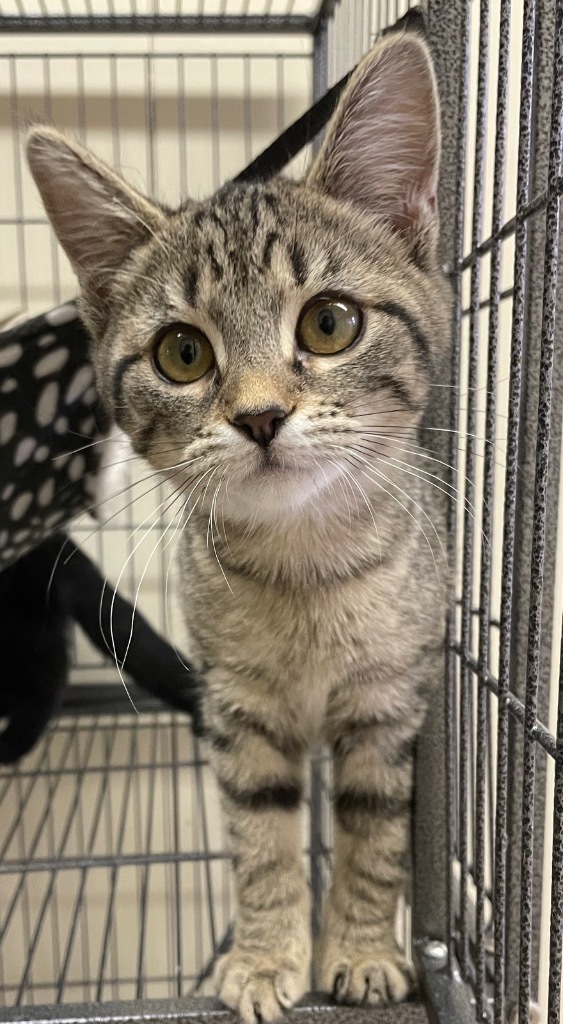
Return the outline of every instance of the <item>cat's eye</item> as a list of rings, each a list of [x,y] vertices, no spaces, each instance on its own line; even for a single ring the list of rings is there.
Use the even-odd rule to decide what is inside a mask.
[[[198,328],[188,325],[178,324],[169,327],[159,334],[153,352],[153,358],[156,368],[162,376],[175,383],[184,384],[192,383],[203,377],[213,366],[215,362],[213,349],[208,339]]]
[[[361,310],[352,302],[340,298],[320,296],[307,305],[301,313],[297,326],[297,340],[301,348],[315,354],[324,355],[336,354],[350,347],[360,335],[363,319]]]

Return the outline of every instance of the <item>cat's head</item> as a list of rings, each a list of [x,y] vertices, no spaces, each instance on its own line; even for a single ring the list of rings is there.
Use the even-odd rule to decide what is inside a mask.
[[[157,467],[167,467],[174,486],[199,478],[212,494],[223,482],[232,513],[247,517],[302,508],[340,477],[376,494],[380,481],[408,460],[416,428],[430,399],[432,379],[447,342],[447,302],[437,256],[438,220],[436,203],[440,142],[439,111],[434,74],[425,41],[411,33],[398,33],[377,44],[352,76],[309,173],[300,184],[280,179],[267,183],[226,186],[205,202],[188,202],[174,212],[143,196],[76,142],[49,127],[33,127],[28,138],[28,160],[52,224],[75,269],[81,286],[81,313],[92,334],[99,391],[119,425],[130,435],[134,448]]]

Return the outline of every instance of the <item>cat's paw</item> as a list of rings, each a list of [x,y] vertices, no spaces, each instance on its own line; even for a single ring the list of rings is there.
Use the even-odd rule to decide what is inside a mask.
[[[373,1005],[400,1002],[407,998],[413,990],[415,985],[414,968],[398,951],[390,950],[364,951],[354,954],[333,952],[326,956],[321,968],[321,978],[322,988],[327,991],[340,1003]]]
[[[307,990],[309,964],[306,954],[301,960],[288,957],[241,953],[234,948],[217,962],[216,977],[219,997],[227,1006],[237,1012],[244,1024],[257,1024],[276,1021],[283,1015],[284,1011],[294,1005]]]

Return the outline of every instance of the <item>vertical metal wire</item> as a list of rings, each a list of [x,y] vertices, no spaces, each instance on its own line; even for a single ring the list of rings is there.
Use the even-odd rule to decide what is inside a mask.
[[[243,113],[244,135],[244,146],[245,162],[248,163],[252,157],[252,118],[251,95],[250,64],[250,54],[245,54],[243,60]]]
[[[148,863],[143,867],[139,897],[139,934],[137,956],[137,980],[136,999],[142,999],[145,995],[145,962],[148,900],[149,893],[150,865]],[[149,777],[147,781],[148,791],[146,819],[146,832],[143,849],[147,854],[151,854],[154,816],[154,806],[156,775],[156,760],[157,752],[158,732],[155,728],[151,734],[150,761],[151,765]]]
[[[557,724],[557,744],[555,764],[553,823],[553,840],[551,874],[551,904],[549,958],[549,979],[547,1016],[548,1024],[560,1024],[561,1010],[563,955],[563,629],[562,632],[560,652]]]
[[[499,307],[502,245],[498,236],[503,222],[506,163],[506,146],[511,0],[501,0],[500,15],[494,165],[493,198],[491,234],[498,239],[492,246],[489,291],[490,302],[488,340],[487,388],[483,483],[482,522],[483,541],[481,551],[479,659],[480,674],[488,671],[491,606],[491,568],[493,533],[493,515],[496,437],[496,398],[498,371]],[[485,952],[484,948],[485,928],[485,835],[484,831],[486,787],[488,781],[489,814],[493,814],[491,730],[491,698],[481,682],[478,697],[478,747],[486,751],[487,765],[482,757],[478,776],[477,849],[476,879],[477,889],[476,923],[477,931],[477,1012],[483,1017],[486,1009],[484,1002],[485,982]],[[494,842],[493,820],[489,824],[491,850]]]
[[[56,1002],[61,1003],[62,1001],[79,921],[81,928],[82,967],[85,988],[84,997],[87,1001],[92,997],[88,981],[90,970],[90,959],[89,936],[87,913],[87,902],[84,898],[88,874],[88,868],[82,868],[76,898],[71,915],[71,922],[61,968],[57,980]],[[101,780],[97,798],[94,808],[88,844],[84,846],[84,831],[82,815],[82,802],[78,799],[80,830],[80,841],[79,852],[85,855],[92,852],[101,817],[104,796],[109,780],[109,762],[106,761],[105,770]],[[94,719],[91,724],[91,734],[94,739],[99,719]],[[89,767],[90,750],[89,748],[83,762],[85,767]],[[77,776],[77,789],[82,787],[82,778]]]
[[[174,881],[173,890],[174,896],[176,961],[174,965],[176,978],[176,989],[178,997],[182,995],[183,961],[182,915],[181,910],[182,902],[181,869],[180,862],[176,861],[174,865]],[[172,830],[173,850],[176,854],[180,853],[181,846],[180,841],[180,816],[179,783],[177,764],[178,758],[178,734],[176,721],[173,717],[171,725],[172,796]]]
[[[116,168],[120,169],[121,165],[119,113],[118,98],[117,59],[115,55],[111,55],[110,60],[110,96],[111,120],[112,160]]]
[[[51,760],[51,744],[47,742],[45,752],[44,763],[48,778],[46,797],[46,803],[49,808],[49,813],[47,823],[47,834],[48,854],[51,862],[56,863],[57,857],[56,853],[55,834],[51,795],[52,791],[53,768]],[[52,971],[54,978],[60,969],[60,943],[58,901],[55,897],[49,901],[51,925]]]
[[[531,981],[532,965],[532,921],[534,848],[533,844],[536,758],[537,746],[534,733],[536,721],[540,670],[540,651],[542,620],[543,574],[545,551],[553,367],[559,247],[560,205],[558,186],[563,150],[563,0],[557,0],[556,10],[551,127],[546,215],[546,248],[545,252],[538,420],[531,569],[524,746],[522,810],[521,934],[520,957],[519,1024],[528,1024],[530,1001],[532,997]]]
[[[119,870],[119,866],[116,862],[110,871],[108,900],[107,902],[101,950],[97,973],[97,982],[96,997],[97,1001],[102,1001],[106,979],[106,966],[112,938],[115,934],[115,916],[114,911]],[[131,733],[126,773],[119,814],[115,848],[116,858],[120,857],[123,848],[132,784],[133,772],[137,755],[137,729],[131,729]],[[118,978],[117,959],[117,950],[114,944],[115,955],[114,972],[114,978]]]
[[[81,796],[81,788],[90,750],[95,737],[92,732],[89,746],[78,774],[80,785],[75,788],[75,793],[61,828],[61,836],[57,850],[51,856],[51,862],[54,866],[50,872],[45,892],[36,916],[34,931],[27,946],[25,967],[21,977],[15,1003],[21,1005],[28,987],[31,983],[33,964],[37,948],[41,937],[44,921],[48,910],[54,900],[54,893],[57,880],[58,870],[57,866],[63,858],[78,804]],[[55,785],[52,772],[47,772],[48,785],[46,826],[48,832]]]
[[[51,263],[52,275],[52,300],[55,305],[59,304],[61,300],[59,257],[59,249],[56,238],[53,232],[50,232]],[[43,58],[44,100],[44,116],[49,124],[52,120],[52,108],[51,77],[50,73],[51,67],[50,57],[46,54]]]
[[[153,61],[151,55],[147,54],[144,59],[145,105],[145,121],[148,187],[151,196],[155,196],[157,192],[157,179],[155,149],[155,121],[156,117],[154,97],[154,80]]]
[[[16,893],[12,898],[12,903],[4,919],[3,926],[0,930],[0,943],[7,931],[12,913],[15,909],[19,891],[22,895],[21,904],[21,915],[23,928],[25,948],[29,950],[31,938],[31,916],[27,874],[24,874],[18,883]],[[18,840],[20,859],[24,862],[28,853],[26,848],[25,827],[23,817],[23,805],[21,780],[17,777],[17,796],[19,817],[18,832]],[[35,843],[31,847],[30,854],[32,855]],[[32,982],[31,971],[29,977]]]
[[[467,0],[463,8],[460,30],[460,63],[458,105],[458,124],[456,182],[456,205],[457,217],[454,231],[453,248],[454,263],[452,284],[454,296],[452,328],[453,352],[450,383],[451,387],[450,434],[449,461],[453,479],[457,474],[458,452],[457,434],[459,421],[460,342],[462,297],[461,261],[463,252],[465,197],[465,168],[466,164],[470,10]],[[449,911],[449,923],[447,939],[450,963],[453,956],[456,930],[452,872],[457,853],[456,844],[454,748],[455,732],[456,657],[453,652],[456,631],[455,592],[451,597],[446,625],[446,637],[448,664],[448,676],[446,684],[446,737],[445,764],[448,812],[447,816],[448,874],[447,896]],[[449,556],[451,564],[456,563],[456,505],[453,501],[449,505],[448,518]]]
[[[18,263],[18,285],[20,309],[24,312],[28,307],[28,296],[26,250],[23,202],[21,157],[20,148],[17,142],[19,136],[20,118],[19,111],[16,66],[15,58],[11,56],[9,62],[10,104],[15,198],[17,259]]]
[[[212,159],[212,178],[213,190],[218,189],[221,183],[221,177],[219,135],[219,115],[218,92],[218,76],[217,55],[212,55],[211,60],[211,135]]]
[[[180,199],[182,200],[186,199],[188,192],[187,155],[187,126],[186,103],[185,63],[183,56],[177,56],[178,95],[178,104],[177,108],[178,118],[178,133],[179,167]]]
[[[38,780],[38,775],[31,781],[24,798],[21,776],[15,772],[15,783],[18,807],[18,816],[4,843],[4,849],[0,854],[2,860],[10,842],[14,839],[18,844],[20,861],[32,860],[35,855],[51,810],[49,801],[36,822],[34,831],[28,842],[26,838],[26,806]],[[31,922],[31,902],[28,889],[28,873],[23,871],[12,891],[9,903],[0,927],[0,945],[8,933],[12,919],[16,913],[21,916],[26,949],[30,950],[32,941]],[[59,768],[63,768],[72,744],[71,734],[64,749]],[[52,801],[60,785],[62,775],[58,773],[50,791]],[[33,984],[33,975],[30,963],[26,976],[29,985]]]
[[[203,847],[206,854],[210,853],[209,834],[205,793],[202,772],[202,759],[198,740],[194,738],[194,748],[196,763],[195,769],[196,773],[196,781]],[[213,891],[211,869],[209,858],[205,856],[204,863],[208,918],[212,950],[215,954],[217,948],[216,913],[213,898]]]
[[[466,432],[465,487],[465,500],[463,538],[462,601],[461,641],[463,650],[468,652],[472,651],[474,546],[474,522],[472,512],[475,503],[476,441],[476,393],[478,373],[481,265],[479,259],[474,259],[471,266],[470,295],[468,380]],[[471,707],[472,672],[465,666],[461,669],[459,753],[460,751],[459,803],[460,915],[460,957],[462,971],[467,979],[469,970],[468,877],[468,805],[476,809],[478,836],[477,850],[478,862],[477,869],[482,881],[483,867],[479,841],[484,842],[482,831],[484,807],[468,799],[468,762],[471,749],[470,738],[474,734]],[[474,253],[481,242],[485,159],[489,14],[489,0],[481,0],[477,86],[477,98],[471,248]],[[484,993],[484,961],[483,936],[477,935],[477,959],[481,972],[477,985],[478,1010],[482,1014]],[[478,743],[477,765],[482,791],[483,761],[486,748]]]
[[[282,132],[285,121],[284,112],[284,60],[279,54],[276,58],[276,128],[278,135]]]
[[[504,524],[501,585],[501,623],[499,645],[498,717],[497,722],[497,776],[495,838],[494,969],[494,1002],[495,1024],[504,1024],[506,1017],[506,921],[507,895],[506,888],[509,748],[509,726],[508,695],[510,687],[515,540],[515,524],[517,489],[520,418],[522,387],[522,356],[526,283],[528,223],[521,214],[529,202],[530,160],[534,82],[535,0],[525,0],[523,14],[522,63],[519,126],[519,143],[517,177],[517,217],[515,239],[514,285],[511,339],[511,353],[504,502]]]

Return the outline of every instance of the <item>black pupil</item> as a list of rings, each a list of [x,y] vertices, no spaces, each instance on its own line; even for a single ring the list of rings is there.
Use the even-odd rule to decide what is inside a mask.
[[[317,320],[320,330],[325,334],[329,336],[332,335],[336,327],[336,321],[333,313],[328,308],[324,308],[319,311]]]
[[[180,336],[179,341],[179,351],[182,361],[189,366],[195,361],[199,353],[199,343],[195,338]]]

